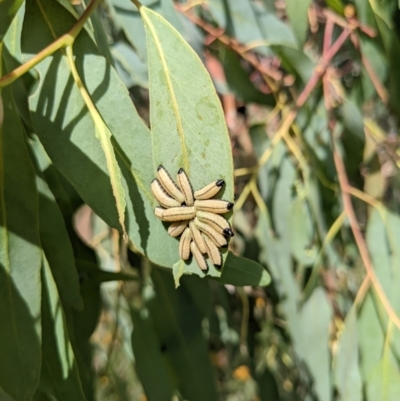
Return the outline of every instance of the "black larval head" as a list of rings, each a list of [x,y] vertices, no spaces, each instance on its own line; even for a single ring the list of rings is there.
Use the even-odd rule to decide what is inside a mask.
[[[181,168],[178,170],[178,174],[180,174],[184,172],[184,170],[185,169]]]
[[[160,164],[157,169],[158,172],[159,170],[165,168]]]
[[[222,179],[220,179],[216,181],[216,186],[221,187],[225,184],[225,181]]]
[[[230,210],[233,208],[234,204],[230,202],[228,202],[227,209]]]
[[[225,228],[223,231],[224,235],[231,237],[235,236],[234,235],[233,231],[229,228]]]

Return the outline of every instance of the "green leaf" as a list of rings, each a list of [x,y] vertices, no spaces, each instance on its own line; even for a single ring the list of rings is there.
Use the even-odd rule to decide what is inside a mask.
[[[313,389],[319,400],[331,400],[332,396],[331,379],[330,380],[331,371],[330,367],[331,359],[329,348],[331,318],[333,314],[331,305],[326,294],[321,287],[315,289],[310,297],[303,306],[298,317],[298,322],[296,326],[292,328],[292,335],[296,352],[304,361],[313,380]],[[308,346],[312,343],[312,347]]]
[[[76,259],[76,263],[77,267],[80,272],[81,291],[84,307],[82,311],[78,311],[70,309],[65,311],[68,325],[68,330],[76,359],[79,369],[80,378],[84,393],[88,401],[94,401],[94,390],[93,386],[94,380],[94,372],[92,367],[93,355],[93,348],[90,339],[98,323],[101,311],[102,303],[100,293],[100,284],[93,278],[93,274],[86,270],[89,263],[96,263],[96,256],[92,250],[81,245],[86,252],[85,259]],[[80,241],[77,237],[74,241]]]
[[[85,200],[113,227],[119,227],[117,211],[106,166],[106,159],[99,142],[95,135],[96,128],[79,91],[73,81],[64,53],[58,51],[52,56],[45,59],[37,68],[41,77],[38,87],[29,100],[33,124],[36,132],[53,162],[75,186]],[[57,3],[44,0],[37,2],[28,2],[24,23],[22,37],[22,49],[25,54],[34,54],[74,25],[75,19]],[[77,58],[81,63],[84,57],[78,50],[81,36],[87,37],[86,31],[82,31],[74,47]],[[91,73],[96,77],[101,66],[100,62]],[[51,106],[45,113],[45,99],[49,100]],[[105,89],[100,89],[93,101],[97,100]],[[32,35],[32,29],[36,31],[36,35]],[[86,147],[90,147],[91,151],[86,151]],[[55,135],[58,131],[63,135]],[[85,76],[83,72],[79,75]],[[101,200],[96,201],[95,197]]]
[[[150,100],[150,111],[153,153],[153,173],[155,177],[157,166],[162,164],[173,177],[182,166],[187,173],[195,190],[204,186],[216,179],[221,178],[227,182],[222,195],[227,201],[233,201],[233,165],[229,138],[222,109],[211,80],[200,60],[175,29],[159,15],[144,7],[140,8],[145,25],[148,48],[148,57]],[[156,245],[158,254],[157,264],[171,267],[178,259],[178,241],[167,236],[163,225],[159,222],[157,232],[151,235],[162,235]],[[190,271],[202,275],[194,260],[189,267],[185,266],[179,270]],[[209,275],[220,276],[219,272],[211,266]]]
[[[67,330],[64,313],[55,282],[49,264],[44,256],[43,262],[42,277],[43,286],[42,305],[42,336],[43,340],[42,351],[42,363],[41,376],[39,388],[42,391],[52,395],[59,400],[69,400],[86,401],[82,388],[80,380],[77,366]]]
[[[290,222],[292,229],[290,233],[290,244],[293,257],[301,264],[306,266],[313,264],[317,256],[317,251],[316,247],[312,245],[314,235],[312,223],[312,218],[309,207],[305,199],[301,195],[296,199],[295,199],[291,206],[290,213]]]
[[[113,44],[112,49],[112,54],[114,58],[116,68],[121,78],[125,84],[128,88],[137,85],[148,89],[148,76],[147,67],[137,54],[130,46],[125,43],[120,41]]]
[[[299,44],[303,45],[305,41],[309,23],[308,22],[308,10],[311,4],[311,0],[304,0],[300,1],[296,0],[286,0],[286,12],[290,22],[292,28]]]
[[[16,401],[11,397],[10,397],[0,386],[0,399],[3,401]]]
[[[385,353],[382,359],[367,378],[366,387],[366,401],[372,401],[376,400],[385,401],[397,401],[400,393],[400,372],[397,361],[394,356],[389,356],[389,354]]]
[[[39,228],[38,196],[35,184],[35,174],[24,141],[24,131],[13,100],[10,87],[5,87],[0,94],[0,328],[0,387],[18,401],[31,400],[39,381],[41,358],[40,302],[41,294],[40,272],[42,253],[40,247]]]
[[[79,266],[79,270],[80,274],[89,275],[92,282],[99,284],[103,282],[116,281],[138,281],[139,279],[138,275],[130,272],[129,271],[125,272],[113,272],[100,269],[95,263],[90,262],[78,259]]]
[[[173,381],[169,374],[167,365],[164,359],[162,344],[154,331],[152,317],[147,309],[143,309],[139,311],[131,308],[131,313],[133,326],[132,335],[132,344],[135,360],[135,366],[139,377],[146,393],[147,398],[151,401],[171,401],[175,388]]]
[[[136,7],[132,2],[123,0],[108,0],[109,3],[112,4],[115,15],[115,19],[122,29],[130,43],[137,52],[140,59],[144,62],[147,57],[147,51],[145,29],[143,22],[138,9]],[[180,16],[176,11],[171,0],[146,0],[140,2],[145,6],[150,8],[161,15],[181,33],[189,43],[193,44],[183,26]]]
[[[1,43],[7,31],[19,9],[23,2],[23,0],[3,0],[0,5],[0,41]]]
[[[257,17],[254,3],[249,0],[235,1],[237,0],[227,0],[223,2],[229,13],[228,18],[227,31],[228,35],[234,37],[242,44],[246,46],[252,47],[256,46],[255,50],[263,54],[268,55],[271,53],[270,49],[266,46],[268,44],[261,25]]]
[[[335,356],[334,363],[334,372],[335,384],[340,397],[339,401],[363,401],[363,396],[362,381],[359,366],[359,350],[357,326],[357,316],[355,308],[352,308],[346,317],[344,324],[344,328],[341,333],[339,338],[338,349]]]
[[[257,17],[260,26],[264,34],[264,38],[270,46],[281,46],[288,47],[293,49],[297,49],[298,45],[295,37],[289,25],[281,20],[276,14],[274,9],[274,12],[259,9],[257,13]]]
[[[38,165],[36,181],[39,194],[39,228],[41,243],[49,265],[57,285],[58,290],[64,306],[69,305],[79,309],[83,306],[80,292],[78,275],[76,269],[73,251],[63,217],[54,197]],[[44,151],[37,137],[29,142],[35,157],[39,158]]]
[[[381,2],[374,0],[365,1],[359,0],[355,0],[355,4],[357,8],[357,15],[361,23],[370,26],[377,30],[381,42],[374,40],[375,43],[379,43],[387,58],[387,62],[389,69],[389,80],[387,85],[390,96],[390,101],[398,116],[400,113],[400,98],[399,94],[400,82],[399,78],[400,66],[400,62],[397,56],[400,51],[400,42],[398,34],[393,34],[395,27],[394,21],[392,17],[394,14],[394,2],[387,1]]]
[[[297,317],[298,305],[300,301],[300,290],[292,271],[292,261],[288,246],[290,242],[290,234],[291,230],[290,221],[290,210],[292,199],[292,189],[296,175],[295,168],[283,152],[282,152],[279,159],[274,161],[270,161],[266,164],[276,163],[276,170],[278,170],[278,180],[273,188],[272,209],[272,215],[274,218],[274,226],[270,220],[270,216],[266,207],[260,210],[255,234],[260,247],[260,260],[268,266],[268,269],[271,274],[278,293],[281,298],[282,311],[289,323],[289,330],[294,332],[297,322]]]
[[[30,98],[30,106],[35,130],[47,153],[54,164],[98,215],[112,227],[119,227],[119,221],[106,164],[105,157],[98,140],[95,136],[95,127],[77,87],[74,83],[64,54],[60,50],[37,66],[41,79],[35,92]],[[98,54],[96,46],[85,31],[81,32],[74,44],[78,72],[81,76],[102,119],[113,135],[112,141],[117,159],[123,175],[125,193],[129,194],[130,200],[127,205],[125,225],[130,239],[141,252],[148,253],[149,220],[156,221],[153,215],[152,195],[149,188],[153,175],[149,168],[151,164],[151,139],[148,130],[134,108],[124,85],[113,68]],[[53,32],[57,37],[73,26],[75,19],[57,3],[46,0],[41,0],[42,7],[38,7],[37,3],[29,2],[24,24],[22,46],[25,53],[33,54],[54,40]],[[32,35],[33,28],[37,36]]]
[[[400,334],[398,330],[392,330],[392,325],[378,298],[370,291],[366,296],[360,312],[358,323],[358,329],[360,344],[361,366],[364,380],[374,388],[370,394],[377,395],[376,391],[382,391],[381,395],[388,397],[391,393],[392,389],[388,387],[388,395],[385,395],[384,387],[391,379],[389,371],[382,371],[382,365],[391,364],[393,359],[400,351]],[[373,210],[369,218],[366,237],[374,268],[378,279],[395,312],[400,314],[400,295],[397,289],[400,284],[400,275],[398,269],[400,262],[400,250],[398,246],[398,240],[400,233],[400,220],[399,216],[385,209]],[[391,330],[391,341],[387,341],[388,330]],[[388,357],[390,362],[381,360]],[[378,378],[379,373],[381,377],[381,385]],[[372,375],[374,379],[370,382]],[[371,397],[368,401],[372,401]]]
[[[278,46],[276,45],[272,47],[274,50],[281,59],[282,65],[291,73],[295,75],[299,76],[304,85],[309,81],[313,74],[315,65],[311,58],[302,51],[297,49],[285,46]]]
[[[222,273],[221,277],[214,279],[222,284],[228,284],[238,286],[266,286],[270,284],[271,278],[270,276],[263,266],[252,260],[234,255],[232,252],[228,252],[226,262],[226,266]]]
[[[192,294],[198,291],[204,298],[204,291],[208,285],[207,281],[198,282],[194,285],[188,284],[186,278],[182,280],[181,286],[175,291],[173,280],[169,272],[158,268],[153,268],[152,277],[154,284],[155,295],[146,303],[151,314],[155,331],[162,346],[164,357],[169,367],[172,377],[179,378],[176,384],[183,399],[194,401],[214,401],[218,400],[214,379],[214,374],[211,367],[207,345],[202,333],[203,310],[196,305],[198,297]]]
[[[344,14],[344,5],[342,1],[343,0],[327,0],[326,2],[329,8],[330,8],[338,13],[342,15]]]
[[[222,63],[224,67],[225,75],[227,81],[230,89],[235,95],[239,99],[245,102],[253,102],[261,104],[274,105],[275,103],[272,95],[263,93],[255,88],[249,77],[248,71],[245,71],[240,63],[240,56],[232,50],[226,47],[223,50],[219,52]]]

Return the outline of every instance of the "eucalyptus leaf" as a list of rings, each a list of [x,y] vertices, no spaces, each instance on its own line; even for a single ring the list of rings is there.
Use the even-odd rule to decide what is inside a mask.
[[[357,324],[357,316],[355,308],[352,308],[347,315],[344,323],[345,325],[341,333],[339,340],[338,349],[334,361],[334,375],[335,383],[339,396],[340,401],[363,401],[362,384],[362,380],[359,365],[359,350]]]
[[[142,383],[148,399],[151,400],[170,401],[175,391],[175,386],[171,377],[168,371],[168,367],[164,360],[162,344],[154,331],[153,321],[152,317],[147,309],[137,310],[131,308],[131,313],[133,326],[132,337],[132,347],[135,359],[135,366]],[[157,385],[153,385],[156,381]]]
[[[35,173],[24,142],[24,130],[13,100],[10,86],[3,88],[0,95],[0,263],[0,385],[3,390],[18,401],[29,401],[37,389],[40,374],[41,358],[40,298],[41,290],[40,272],[42,255],[39,233],[39,216],[38,195],[35,182]]]
[[[305,0],[301,1],[293,0],[286,0],[286,12],[288,16],[290,24],[297,38],[299,44],[303,45],[305,41],[308,28],[308,10],[311,4],[311,0]]]
[[[64,305],[69,305],[79,309],[83,307],[82,300],[80,294],[78,274],[76,269],[73,251],[63,217],[55,198],[48,185],[43,174],[40,170],[40,164],[34,159],[34,164],[36,164],[36,171],[37,175],[36,180],[39,196],[39,229],[42,246],[47,259],[46,261],[52,269],[52,273],[57,284],[59,293]],[[37,138],[30,141],[30,147],[33,153],[33,158],[41,158],[42,147]]]
[[[43,338],[42,353],[42,363],[41,378],[39,388],[42,391],[52,395],[58,399],[73,399],[79,401],[86,401],[81,384],[77,365],[70,341],[62,305],[50,267],[44,256],[42,273],[43,283],[42,308],[42,334]]]
[[[229,140],[223,112],[218,98],[209,76],[198,57],[174,28],[159,15],[142,6],[141,13],[145,25],[148,48],[149,85],[150,95],[150,111],[154,176],[159,165],[163,165],[173,177],[180,168],[184,168],[195,191],[217,179],[224,179],[225,185],[222,196],[229,201],[233,202],[233,166]],[[158,252],[166,254],[161,265],[172,265],[178,260],[178,241],[167,237],[163,226],[159,223],[157,231],[163,236],[158,243]],[[201,275],[203,274],[193,260],[189,267],[180,262],[175,268],[177,279],[185,270]],[[221,274],[211,266],[209,275],[218,276]]]
[[[0,13],[0,42],[2,41],[7,31],[24,0],[2,0],[0,7],[1,12]]]
[[[198,308],[193,292],[198,291],[204,295],[204,288],[209,284],[204,280],[195,285],[188,285],[187,280],[183,279],[180,287],[175,291],[173,280],[169,272],[155,267],[152,271],[152,278],[154,285],[155,296],[150,299],[146,305],[151,315],[155,330],[162,348],[164,356],[173,377],[178,377],[177,387],[183,398],[193,401],[218,400],[213,371],[211,366],[206,342],[203,337],[201,324],[203,316],[203,310]]]
[[[321,287],[315,289],[313,293],[303,306],[299,316],[298,331],[293,330],[293,338],[296,351],[306,363],[314,384],[313,389],[319,400],[332,400],[331,374],[330,367],[330,355],[328,347],[329,338],[330,338],[329,328],[332,315],[332,310],[327,295]],[[308,346],[312,343],[312,347]]]

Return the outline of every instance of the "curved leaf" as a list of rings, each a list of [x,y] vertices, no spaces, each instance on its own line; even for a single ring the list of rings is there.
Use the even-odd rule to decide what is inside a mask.
[[[68,304],[80,310],[83,306],[80,293],[78,273],[76,269],[73,251],[65,224],[64,219],[56,200],[47,183],[43,174],[40,170],[40,161],[36,160],[37,166],[37,175],[36,179],[39,196],[39,229],[42,246],[53,275],[64,306]],[[30,145],[36,159],[47,157],[40,143],[37,138],[30,141]]]
[[[41,292],[40,271],[42,255],[40,248],[39,230],[38,196],[35,184],[35,174],[23,138],[24,132],[11,93],[11,87],[6,87],[0,94],[0,328],[0,387],[18,401],[29,401],[35,392],[39,379],[41,359],[40,304]]]
[[[18,11],[24,0],[3,0],[0,6],[1,10],[0,15],[0,42],[2,41],[8,29],[11,24],[14,17]]]
[[[64,312],[53,276],[48,263],[44,255],[42,272],[43,284],[42,309],[42,333],[43,337],[41,378],[39,388],[42,391],[52,395],[58,400],[67,400],[86,401],[81,384],[77,365],[70,341],[65,320]]]

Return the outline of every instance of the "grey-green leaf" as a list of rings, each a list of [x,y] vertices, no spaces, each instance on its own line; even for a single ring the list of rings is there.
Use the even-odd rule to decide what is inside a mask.
[[[226,261],[226,266],[222,273],[221,277],[214,279],[223,284],[228,284],[238,286],[268,286],[272,278],[270,276],[264,267],[255,261],[242,257],[237,256],[231,252],[229,252]]]
[[[142,6],[141,13],[145,25],[148,48],[148,57],[150,100],[150,110],[153,157],[153,171],[155,176],[158,165],[162,164],[173,177],[181,167],[185,169],[195,190],[200,188],[221,177],[227,183],[222,194],[223,198],[233,202],[233,165],[229,139],[222,108],[210,78],[199,58],[174,28],[159,15]],[[160,236],[157,245],[157,250],[160,256],[156,263],[170,266],[178,261],[178,241],[167,236],[164,227],[159,222],[157,232],[151,234]],[[184,269],[201,274],[193,261],[192,266]],[[209,273],[219,276],[218,272],[214,269]]]
[[[40,248],[39,227],[38,196],[35,183],[35,173],[24,142],[24,131],[13,100],[10,85],[0,92],[0,328],[0,387],[18,401],[31,400],[39,381],[41,358],[40,302],[41,294],[40,272],[42,253]]]
[[[305,41],[308,28],[308,10],[311,4],[311,0],[304,0],[300,1],[296,0],[286,0],[286,12],[289,19],[290,24],[297,38],[299,44],[303,45]]]
[[[86,401],[81,384],[78,369],[75,358],[69,338],[63,308],[50,267],[45,257],[43,259],[42,280],[43,284],[42,307],[42,335],[43,339],[42,352],[42,365],[39,389],[53,396],[58,400],[67,400]]]
[[[2,41],[8,29],[12,22],[13,18],[14,18],[23,2],[23,0],[3,0],[0,5],[0,42]]]
[[[203,336],[202,330],[203,308],[198,307],[198,297],[193,293],[198,292],[203,298],[209,284],[205,280],[198,282],[194,285],[188,284],[186,278],[182,280],[181,286],[176,290],[170,272],[157,268],[153,268],[152,277],[154,284],[155,296],[147,302],[147,306],[151,314],[154,325],[154,329],[162,346],[164,357],[170,369],[172,377],[180,377],[177,386],[183,398],[192,401],[214,401],[218,400],[214,379],[213,371],[211,366],[206,342]]]
[[[49,265],[57,285],[57,287],[64,305],[68,304],[79,309],[83,306],[80,292],[78,274],[76,269],[73,251],[63,217],[55,198],[48,185],[43,174],[40,170],[40,163],[35,159],[37,175],[36,181],[39,194],[39,217],[40,223],[39,227],[41,243]],[[44,151],[37,137],[33,137],[30,143],[34,158],[42,158]]]
[[[169,374],[166,363],[164,362],[162,345],[154,330],[152,317],[147,309],[137,310],[131,308],[131,313],[133,326],[132,337],[132,348],[134,353],[136,370],[141,381],[147,396],[150,401],[171,401],[175,387]]]
[[[355,308],[352,308],[346,317],[345,322],[345,326],[340,335],[339,340],[338,349],[336,353],[333,366],[334,366],[334,378],[340,401],[362,401],[363,397],[362,388],[362,380],[359,365],[359,350],[357,326],[357,316]]]

